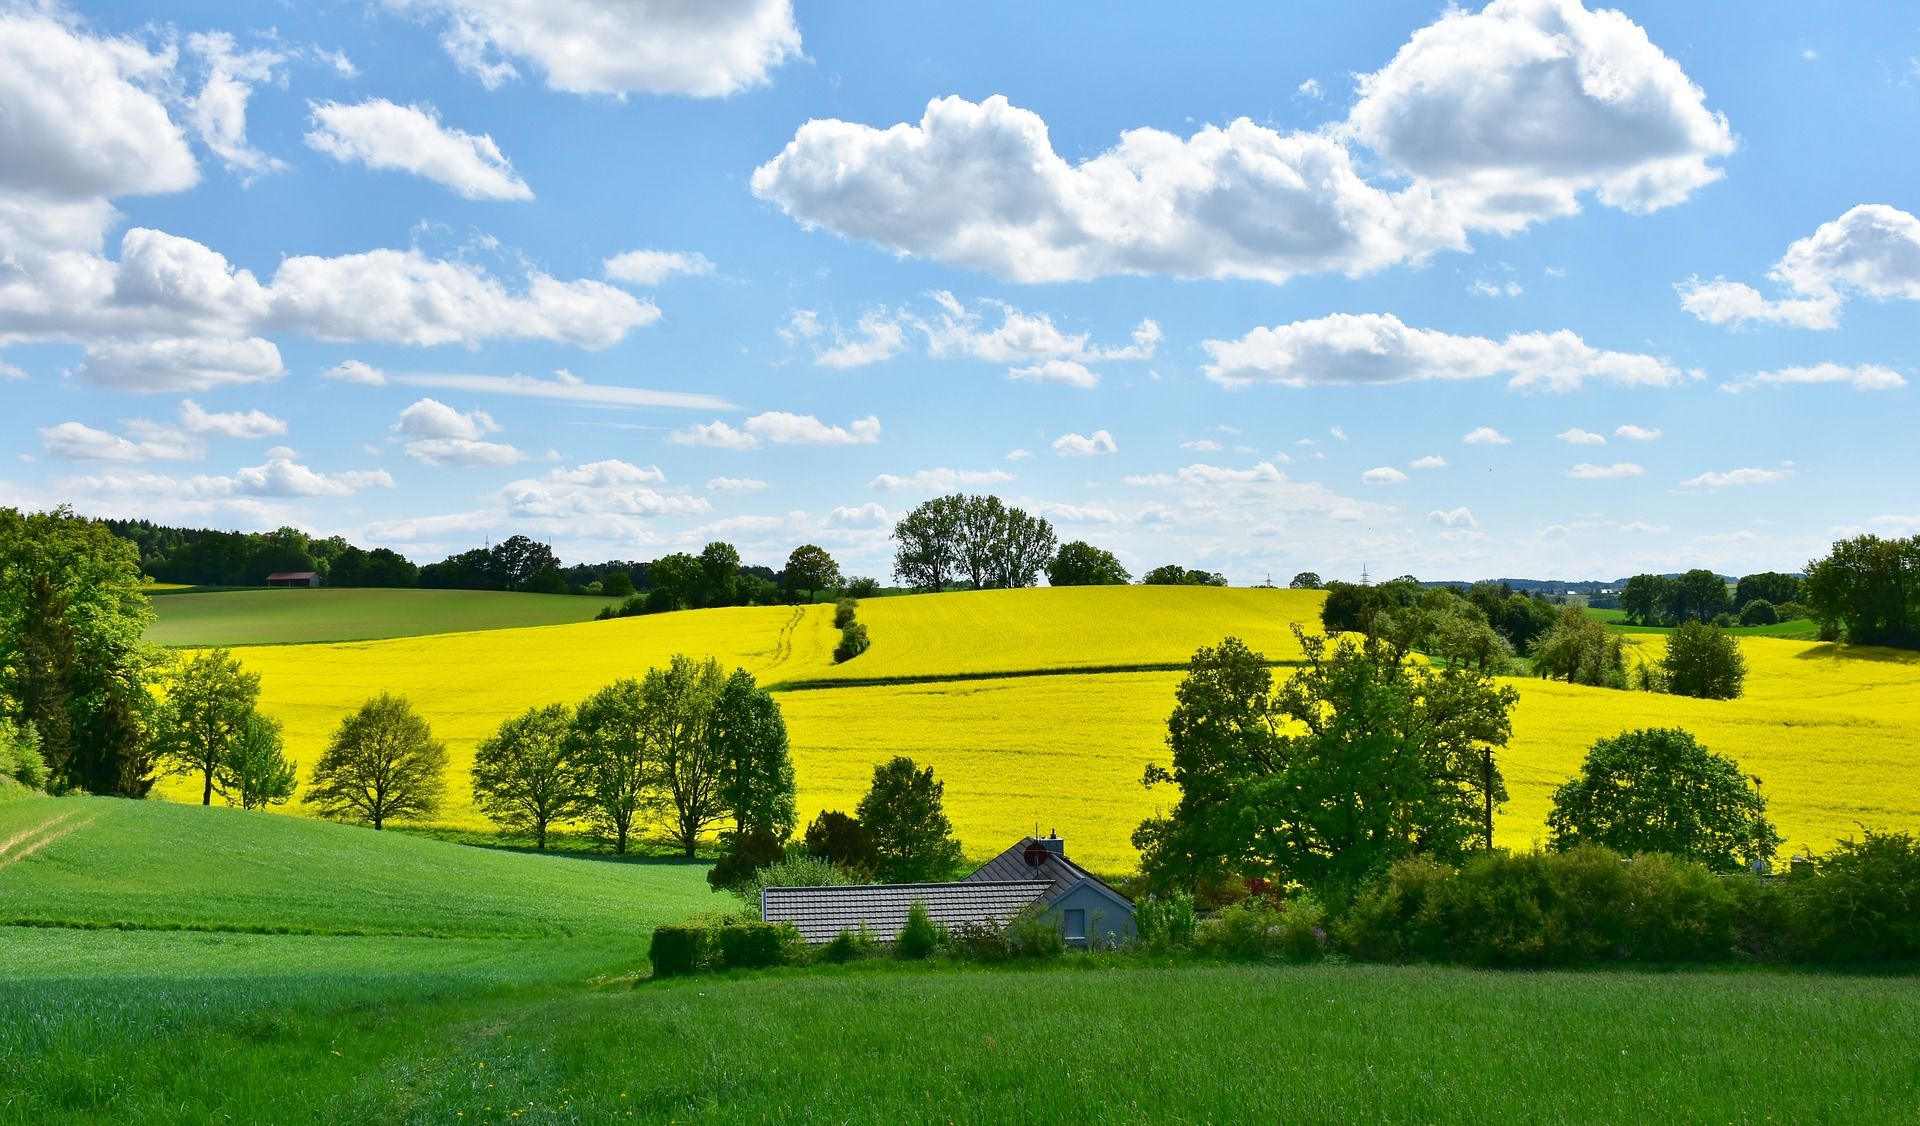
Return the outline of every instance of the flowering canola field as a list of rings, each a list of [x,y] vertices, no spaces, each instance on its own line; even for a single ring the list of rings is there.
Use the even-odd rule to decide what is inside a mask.
[[[383,688],[410,697],[451,750],[447,824],[482,829],[488,824],[469,804],[466,777],[474,746],[504,718],[537,703],[577,700],[610,679],[641,673],[677,652],[715,656],[772,684],[844,677],[913,680],[783,692],[779,697],[792,737],[803,818],[823,808],[851,808],[866,787],[873,764],[902,753],[933,767],[946,786],[946,807],[969,854],[983,857],[1037,826],[1072,839],[1074,855],[1099,871],[1126,872],[1138,861],[1128,839],[1137,822],[1177,799],[1172,789],[1145,790],[1138,783],[1146,760],[1166,758],[1163,731],[1181,673],[1169,671],[1018,673],[1178,662],[1231,631],[1278,660],[1296,658],[1289,621],[1317,622],[1318,595],[1309,592],[1132,588],[994,592],[869,600],[858,611],[874,639],[869,653],[836,668],[829,606],[698,611],[610,622],[345,644],[251,647],[237,652],[263,679],[263,707],[286,723],[290,754],[310,766],[344,713]],[[1592,741],[1637,726],[1682,726],[1759,778],[1789,849],[1822,849],[1858,827],[1920,827],[1920,655],[1747,637],[1748,692],[1740,701],[1704,701],[1520,679],[1513,741],[1500,759],[1512,797],[1497,823],[1500,843],[1520,848],[1542,839],[1553,788],[1573,775]],[[1657,657],[1664,638],[1640,636],[1642,656]],[[191,801],[198,788],[172,781],[164,792]],[[1000,679],[936,679],[1007,673]]]

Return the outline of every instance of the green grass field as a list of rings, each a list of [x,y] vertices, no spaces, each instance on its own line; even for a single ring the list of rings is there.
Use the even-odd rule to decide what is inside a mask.
[[[146,635],[153,643],[173,647],[240,646],[366,640],[585,622],[619,599],[484,591],[321,588],[174,593],[152,599],[157,619]]]
[[[1767,626],[1733,626],[1726,631],[1733,636],[1774,637],[1814,641],[1819,636],[1819,624],[1809,619],[1800,618]],[[1640,626],[1628,623],[1625,611],[1614,609],[1589,609],[1585,612],[1592,618],[1604,622],[1617,631],[1650,634],[1665,634],[1673,632],[1673,627]]]
[[[1492,1120],[1911,1121],[1920,1108],[1920,979],[1755,971],[1531,973],[1351,966],[1156,965],[1130,957],[1071,955],[1051,965],[995,968],[885,963],[637,982],[652,925],[728,903],[707,891],[699,866],[530,856],[261,814],[101,799],[19,798],[0,804],[0,902],[15,919],[80,925],[0,925],[0,1123],[79,1121],[683,1122],[1322,1121],[1478,1122]]]

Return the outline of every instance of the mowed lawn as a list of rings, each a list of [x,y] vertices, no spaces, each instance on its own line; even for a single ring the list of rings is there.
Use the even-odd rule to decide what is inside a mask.
[[[406,637],[466,631],[507,629],[587,621],[619,599],[484,591],[320,588],[227,591],[164,594],[152,600],[157,619],[146,635],[153,643],[174,647],[198,647],[287,644]]]

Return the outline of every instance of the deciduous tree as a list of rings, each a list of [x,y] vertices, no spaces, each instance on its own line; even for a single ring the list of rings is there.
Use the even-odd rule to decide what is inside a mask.
[[[650,669],[640,685],[645,737],[657,766],[655,777],[670,835],[688,859],[694,856],[700,835],[727,816],[721,790],[727,775],[719,743],[710,736],[714,713],[725,679],[717,660],[698,662],[683,654],[676,654],[666,669]]]
[[[1645,729],[1597,741],[1590,750],[1577,777],[1558,788],[1548,822],[1553,848],[1566,849],[1582,843],[1599,844],[1623,854],[1663,853],[1693,859],[1717,869],[1732,870],[1773,856],[1781,839],[1765,815],[1766,801],[1733,760],[1709,751],[1682,729]]]
[[[493,820],[511,830],[532,833],[538,849],[544,849],[551,826],[577,815],[581,802],[581,776],[568,754],[573,723],[573,709],[564,703],[533,708],[503,722],[494,734],[477,745],[471,777],[476,804]]]
[[[1666,651],[1660,661],[1661,681],[1672,694],[1709,699],[1734,699],[1741,695],[1747,668],[1737,640],[1719,627],[1689,622],[1668,635]]]
[[[709,607],[734,606],[741,559],[736,548],[725,542],[716,541],[706,545],[699,556],[700,574],[700,604]]]
[[[1289,589],[1321,589],[1324,585],[1320,575],[1316,572],[1310,571],[1303,571],[1296,574],[1289,582]]]
[[[713,706],[707,732],[722,769],[720,802],[733,824],[728,841],[746,833],[763,833],[784,844],[796,828],[795,779],[786,726],[778,702],[771,693],[757,686],[753,675],[739,668],[724,681]]]
[[[227,802],[247,810],[264,809],[270,805],[283,804],[291,799],[297,786],[297,764],[286,757],[280,724],[268,717],[252,711],[248,716],[238,736],[229,747],[219,766],[213,783]]]
[[[649,568],[649,577],[654,591],[666,599],[670,610],[684,609],[693,605],[699,594],[703,571],[701,561],[686,553],[673,553],[653,561]]]
[[[874,768],[872,785],[855,810],[859,821],[871,835],[876,847],[876,874],[883,882],[898,883],[939,881],[950,878],[964,859],[943,808],[944,784],[935,780],[931,767],[921,769],[908,757],[898,756]]]
[[[1577,606],[1563,607],[1553,627],[1537,640],[1532,649],[1533,667],[1540,677],[1599,687],[1626,688],[1625,642]]]
[[[583,701],[575,712],[565,751],[577,774],[577,786],[587,816],[596,831],[613,845],[617,855],[627,853],[636,824],[647,809],[657,764],[649,738],[644,697],[639,680],[624,678],[608,684]]]
[[[1668,600],[1669,579],[1653,574],[1638,574],[1630,578],[1623,589],[1620,598],[1621,607],[1630,623],[1642,625],[1657,625],[1660,621],[1660,615]]]
[[[1803,597],[1826,633],[1835,637],[1843,636],[1851,644],[1920,648],[1920,536],[1903,539],[1884,539],[1870,534],[1835,543],[1828,557],[1809,563]]]
[[[960,561],[961,523],[965,497],[954,495],[930,499],[915,508],[896,524],[893,535],[896,544],[894,573],[901,582],[917,592],[939,592],[954,580]]]
[[[1046,568],[1050,585],[1057,587],[1103,585],[1125,585],[1131,582],[1131,575],[1113,554],[1084,541],[1072,541],[1061,546]]]
[[[379,831],[389,819],[430,817],[440,811],[447,758],[445,745],[433,737],[428,724],[403,697],[383,693],[367,701],[342,722],[315,768],[308,800],[326,817],[367,822]]]
[[[219,772],[228,754],[241,738],[258,704],[260,675],[246,671],[229,649],[218,648],[197,654],[170,676],[166,704],[160,713],[155,742],[162,762],[172,774],[199,775],[203,782],[203,805],[210,805]]]
[[[813,602],[819,591],[837,588],[842,581],[839,566],[828,552],[816,545],[806,544],[794,549],[790,554],[783,576],[788,591],[806,591],[808,604]]]
[[[857,818],[836,810],[823,810],[808,826],[803,838],[808,854],[823,859],[851,874],[862,877],[870,875],[878,865],[878,852],[873,836]]]

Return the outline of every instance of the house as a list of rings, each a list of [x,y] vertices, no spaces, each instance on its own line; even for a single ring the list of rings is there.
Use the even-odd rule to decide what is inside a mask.
[[[267,576],[266,585],[271,588],[280,587],[297,587],[316,588],[321,585],[319,575],[315,572],[276,572]]]
[[[1136,938],[1133,902],[1066,858],[1063,841],[1057,835],[1044,838],[1026,837],[960,881],[948,883],[885,884],[832,887],[769,887],[762,891],[761,914],[764,921],[791,923],[808,943],[821,944],[864,925],[877,941],[896,940],[913,902],[922,902],[934,924],[950,928],[966,925],[1007,926],[1021,914],[1035,911],[1058,925],[1070,946],[1123,944]]]

